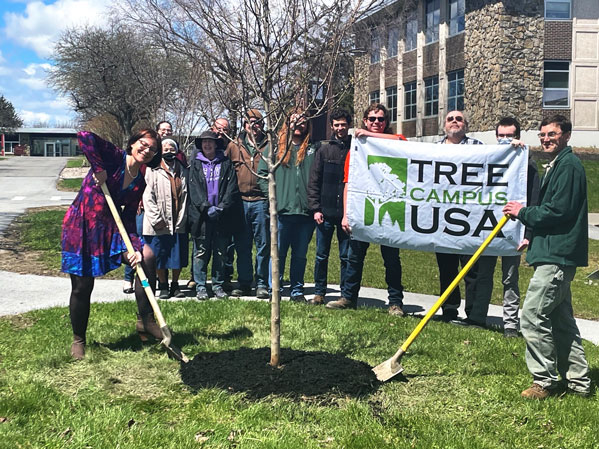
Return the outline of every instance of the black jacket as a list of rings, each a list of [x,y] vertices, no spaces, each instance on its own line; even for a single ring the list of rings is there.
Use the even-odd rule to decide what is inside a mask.
[[[308,187],[308,206],[312,213],[317,212],[322,212],[326,219],[340,219],[343,215],[343,191],[344,165],[351,141],[351,135],[345,141],[335,140],[322,141],[316,152],[314,161],[312,165]]]
[[[206,225],[215,225],[221,234],[232,234],[238,231],[243,224],[243,208],[239,193],[235,169],[232,162],[227,158],[222,160],[219,179],[218,202],[217,207],[224,209],[216,220],[210,220],[207,213],[209,207],[206,181],[201,161],[194,158],[191,162],[188,189],[189,204],[188,215],[188,221],[192,237],[199,238],[206,236]]]

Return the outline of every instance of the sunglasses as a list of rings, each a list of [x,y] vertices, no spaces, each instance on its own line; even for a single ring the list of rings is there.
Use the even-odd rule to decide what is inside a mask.
[[[374,117],[370,116],[366,119],[372,123],[376,121],[380,122],[384,122],[386,119],[383,117]]]
[[[455,121],[459,122],[463,122],[464,120],[465,119],[461,116],[448,116],[446,120],[447,122],[451,122],[455,120]]]

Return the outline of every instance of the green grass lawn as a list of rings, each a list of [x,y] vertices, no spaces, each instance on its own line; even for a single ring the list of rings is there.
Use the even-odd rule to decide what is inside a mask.
[[[68,178],[66,179],[59,179],[57,183],[57,190],[64,191],[68,191],[77,192],[81,189],[81,185],[84,178]]]
[[[84,166],[86,163],[89,167],[89,164],[84,156],[80,156],[78,157],[69,159],[66,164],[66,168],[78,168]]]
[[[61,224],[64,212],[55,210],[25,215],[19,219],[22,224],[22,242],[29,249],[42,251],[42,259],[49,268],[59,270],[61,261],[60,247],[61,231]],[[438,270],[434,253],[409,250],[401,250],[403,274],[402,280],[406,290],[412,292],[439,295]],[[585,277],[599,267],[599,241],[589,239],[589,267],[579,268],[572,283],[573,305],[576,317],[599,320],[599,303],[597,299],[599,292],[597,281],[590,283]],[[364,269],[362,285],[379,288],[385,288],[383,263],[378,245],[373,244],[368,251]],[[329,267],[329,283],[339,285],[339,268],[338,247],[335,238],[332,245]],[[500,260],[495,273],[493,297],[492,302],[496,304],[502,304],[502,292]],[[315,236],[313,238],[309,248],[305,280],[313,283],[313,270],[315,258]],[[520,287],[523,298],[533,271],[524,262],[520,269]],[[114,279],[122,279],[123,267],[105,276]],[[189,279],[189,267],[182,270],[181,279]],[[289,274],[287,265],[286,280]],[[462,295],[465,288],[462,282]]]
[[[402,360],[405,373],[381,385],[369,370],[390,357],[418,323],[416,318],[395,318],[378,309],[336,311],[283,301],[281,317],[283,366],[278,369],[269,368],[269,303],[233,300],[199,302],[192,300],[183,302],[161,301],[162,310],[173,332],[174,342],[193,360],[185,366],[167,358],[160,345],[142,346],[134,333],[135,303],[92,304],[86,360],[77,363],[69,359],[70,327],[67,308],[53,308],[0,319],[0,447],[7,448],[275,448],[599,448],[599,403],[595,389],[590,399],[566,395],[541,402],[522,400],[518,394],[532,382],[523,359],[524,339],[506,339],[498,332],[464,328],[431,321]],[[599,347],[584,342],[594,386],[599,382]]]

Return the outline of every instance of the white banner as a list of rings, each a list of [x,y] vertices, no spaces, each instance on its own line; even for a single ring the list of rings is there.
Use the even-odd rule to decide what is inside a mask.
[[[347,201],[347,214],[354,239],[402,248],[460,254],[474,254],[502,216],[502,206],[513,199],[526,205],[528,149],[506,145],[458,145],[411,142],[363,137],[352,141]],[[518,220],[510,220],[485,251],[484,255],[517,255],[516,248],[523,237],[524,227]]]

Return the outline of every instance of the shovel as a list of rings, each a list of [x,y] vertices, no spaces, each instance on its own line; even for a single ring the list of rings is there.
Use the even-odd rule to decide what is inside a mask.
[[[172,336],[159,307],[144,271],[140,263],[136,264],[136,272],[147,296],[159,325],[163,336],[161,343],[166,349],[169,355],[178,360],[187,363],[189,360],[185,354],[178,348],[171,344]],[[129,253],[134,253],[135,251],[109,191],[105,182],[101,187],[125,245]]]
[[[443,293],[433,306],[423,318],[405,342],[391,358],[383,362],[372,369],[378,380],[383,382],[390,379],[404,370],[400,363],[402,357],[419,334],[457,286],[471,268],[479,258],[482,253],[501,230],[509,218],[509,215],[504,215],[494,228],[490,234],[469,260],[456,277]]]

